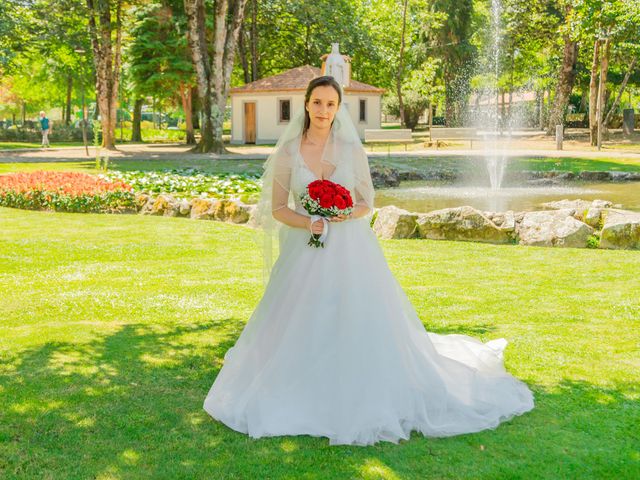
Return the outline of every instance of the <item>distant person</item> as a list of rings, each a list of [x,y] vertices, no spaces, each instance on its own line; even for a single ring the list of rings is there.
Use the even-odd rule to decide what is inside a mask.
[[[50,123],[44,111],[40,111],[40,119],[39,121],[41,126],[42,136],[42,148],[50,147],[50,142],[49,144],[48,136],[50,132]]]

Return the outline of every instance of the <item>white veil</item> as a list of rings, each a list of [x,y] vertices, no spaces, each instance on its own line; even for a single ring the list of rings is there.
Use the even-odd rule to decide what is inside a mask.
[[[257,229],[258,236],[254,240],[262,247],[263,261],[263,284],[268,283],[274,259],[274,245],[279,239],[280,230],[284,225],[273,217],[273,211],[287,207],[295,211],[295,203],[290,185],[293,171],[297,163],[303,161],[298,157],[305,117],[303,109],[291,121],[279,139],[273,151],[263,165],[262,184],[262,192],[251,222]],[[354,125],[343,102],[335,115],[330,134],[326,142],[321,162],[334,165],[335,169],[341,168],[347,177],[353,181],[354,205],[366,205],[370,211],[365,217],[370,221],[374,206],[374,190],[367,156]]]

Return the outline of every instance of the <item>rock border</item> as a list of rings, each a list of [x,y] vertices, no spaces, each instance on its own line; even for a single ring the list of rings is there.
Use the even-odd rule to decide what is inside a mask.
[[[467,241],[497,244],[515,244],[532,246],[617,249],[640,249],[640,213],[621,209],[606,200],[565,200],[540,204],[545,210],[533,211],[513,211],[499,212],[481,211],[469,206],[450,208],[423,213],[410,212],[392,205],[374,209],[372,228],[378,237],[384,239],[421,239]],[[237,199],[215,199],[209,198],[177,199],[167,193],[154,196],[146,194],[136,194],[136,209],[139,214],[221,221],[253,227],[252,219],[256,206],[244,204]]]

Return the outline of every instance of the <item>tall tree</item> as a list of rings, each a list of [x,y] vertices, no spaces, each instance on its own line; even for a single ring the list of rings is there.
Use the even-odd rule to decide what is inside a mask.
[[[575,0],[573,22],[576,26],[578,38],[584,43],[593,45],[593,53],[589,89],[589,123],[591,144],[600,146],[603,130],[607,128],[604,121],[606,105],[605,99],[607,88],[607,79],[612,52],[617,49],[627,53],[619,56],[626,59],[634,56],[634,49],[640,42],[640,2],[636,0],[628,0],[624,2],[607,0]]]
[[[549,118],[547,129],[547,134],[554,133],[556,125],[562,125],[576,77],[577,71],[577,62],[579,49],[579,45],[572,31],[572,27],[571,23],[573,6],[571,0],[562,0],[562,10],[564,18],[564,24],[562,28],[562,60],[558,70],[555,88],[554,103]]]
[[[222,138],[224,116],[239,32],[242,24],[247,0],[219,0],[215,2],[214,14],[212,19],[213,31],[208,31],[205,4],[204,0],[183,0],[188,21],[187,33],[197,80],[198,93],[202,107],[201,139],[193,151],[222,153],[224,149]],[[213,38],[212,49],[207,43],[207,38]]]
[[[122,31],[122,0],[86,0],[89,17],[89,30],[91,39],[96,76],[96,95],[101,119],[102,133],[102,147],[111,150],[115,150],[115,132],[119,82],[120,78]],[[115,26],[112,20],[112,14],[115,14]]]
[[[473,0],[433,0],[431,7],[433,15],[444,15],[445,19],[439,27],[428,29],[428,38],[437,46],[436,55],[442,59],[443,77],[445,85],[445,121],[448,126],[456,126],[461,124],[465,113],[469,94],[469,89],[471,61],[474,49],[470,42],[473,7]]]
[[[153,97],[160,100],[169,100],[176,103],[181,102],[185,116],[187,144],[195,144],[191,107],[191,88],[195,83],[195,76],[186,37],[186,18],[180,16],[169,3],[165,5],[154,3],[143,6],[136,11],[136,20],[131,30],[132,40],[126,52],[129,76],[133,84],[134,97],[138,99],[145,97]],[[134,111],[134,124],[139,125],[141,104],[136,103]],[[132,135],[137,136],[140,129],[135,127]],[[131,139],[140,141],[140,137]]]
[[[407,20],[408,0],[404,0],[403,3],[402,26],[401,41],[399,55],[398,67],[396,79],[396,90],[398,98],[399,117],[402,125],[406,126],[405,116],[402,91],[403,71],[403,67],[405,44],[406,26]]]

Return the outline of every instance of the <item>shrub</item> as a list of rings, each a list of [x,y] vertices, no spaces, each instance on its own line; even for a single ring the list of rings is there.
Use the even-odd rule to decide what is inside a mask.
[[[134,205],[134,193],[131,187],[122,181],[112,181],[93,175],[75,172],[65,172],[35,171],[35,172],[0,175],[0,206],[38,210],[46,209],[71,212],[109,212],[113,213],[130,210]]]

